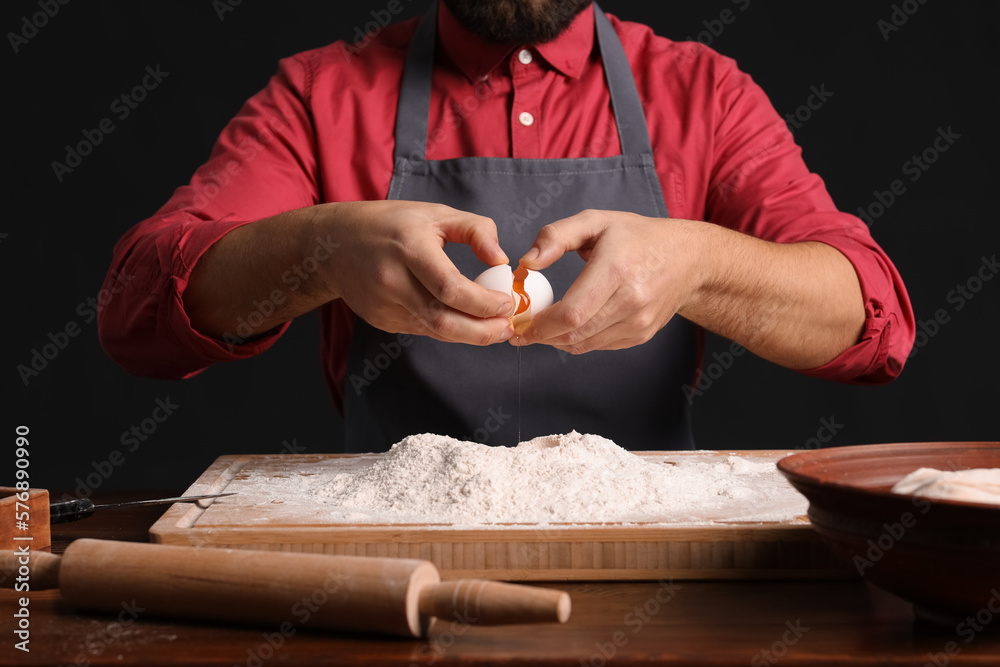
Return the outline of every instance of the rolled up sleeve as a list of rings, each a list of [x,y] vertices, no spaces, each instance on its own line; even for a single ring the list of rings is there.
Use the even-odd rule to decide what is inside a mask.
[[[853,265],[860,283],[866,319],[863,333],[857,343],[821,367],[799,371],[807,375],[834,380],[870,384],[887,382],[900,374],[913,343],[916,329],[913,312],[902,278],[888,256],[873,239],[867,226],[858,217],[838,211],[821,178],[808,170],[791,133],[762,90],[730,60],[723,58],[716,72],[716,128],[713,169],[706,210],[710,221],[778,243],[821,242],[839,250]]]
[[[195,331],[184,308],[183,295],[195,265],[209,247],[236,227],[321,201],[316,175],[315,141],[307,106],[312,66],[307,53],[281,61],[279,70],[264,90],[252,97],[226,126],[215,145],[208,161],[197,170],[189,184],[179,188],[160,210],[128,231],[115,246],[103,293],[112,295],[100,310],[98,320],[100,341],[107,354],[130,373],[151,377],[182,378],[194,375],[213,363],[252,357],[269,348],[287,328],[286,324],[248,342],[240,338],[240,321],[233,322],[232,334],[219,341]]]
[[[900,374],[914,342],[915,322],[911,305],[901,276],[886,255],[875,243],[861,221],[848,215],[856,222],[850,226],[851,220],[844,220],[845,230],[843,234],[830,234],[814,239],[835,247],[852,263],[858,276],[864,302],[865,324],[859,341],[822,367],[799,371],[810,376],[868,384],[877,384],[890,381]],[[864,228],[862,232],[850,233],[856,224]]]

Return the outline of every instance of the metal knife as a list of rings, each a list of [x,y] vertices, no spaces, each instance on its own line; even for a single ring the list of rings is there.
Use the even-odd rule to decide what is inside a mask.
[[[119,503],[96,505],[89,499],[76,499],[50,504],[50,523],[54,524],[79,520],[90,516],[95,510],[133,506],[161,504],[171,504],[179,502],[192,502],[205,499],[236,495],[232,493],[211,494],[125,502]]]

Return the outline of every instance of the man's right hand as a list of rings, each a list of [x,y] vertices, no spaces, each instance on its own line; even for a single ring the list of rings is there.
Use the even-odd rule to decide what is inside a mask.
[[[212,245],[195,266],[182,299],[195,329],[218,339],[233,333],[239,320],[252,324],[254,337],[338,297],[370,325],[388,332],[426,335],[444,341],[486,345],[506,340],[514,334],[507,316],[511,307],[510,295],[487,290],[461,274],[444,252],[445,243],[467,243],[478,258],[491,267],[510,261],[499,246],[493,220],[438,204],[403,201],[366,201],[323,204],[288,212],[236,228]],[[254,303],[271,297],[275,290],[282,290],[283,302],[273,313],[250,322],[248,314],[256,310]],[[289,271],[316,266],[315,270],[289,287]],[[321,244],[325,252],[315,252]]]
[[[508,259],[498,244],[496,227],[491,219],[457,210],[445,205],[403,201],[347,202],[339,207],[334,237],[340,240],[340,257],[327,263],[331,294],[344,300],[353,311],[374,327],[392,333],[414,333],[428,335],[444,341],[486,345],[505,340],[513,334],[506,316],[511,308],[511,296],[484,289],[460,273],[443,250],[446,243],[463,243],[470,246],[479,259],[491,266],[508,263]]]

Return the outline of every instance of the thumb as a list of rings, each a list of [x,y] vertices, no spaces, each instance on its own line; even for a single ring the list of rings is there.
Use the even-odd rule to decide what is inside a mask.
[[[539,231],[531,248],[520,260],[520,264],[532,270],[541,270],[550,266],[567,252],[576,251],[583,253],[591,248],[607,227],[607,217],[599,211],[588,210],[546,225]]]

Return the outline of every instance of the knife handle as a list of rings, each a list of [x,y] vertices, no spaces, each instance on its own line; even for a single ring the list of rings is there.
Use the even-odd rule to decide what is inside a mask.
[[[94,512],[95,506],[93,502],[89,499],[84,498],[50,504],[50,523],[52,524],[75,521],[88,517]]]

